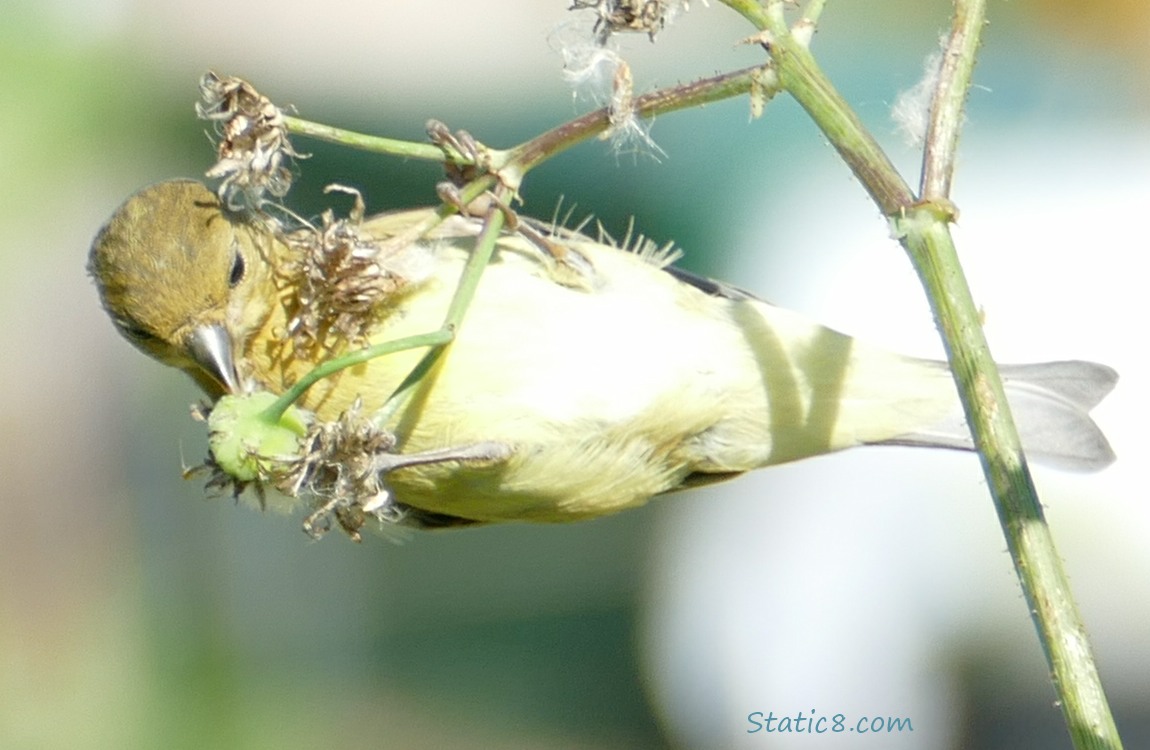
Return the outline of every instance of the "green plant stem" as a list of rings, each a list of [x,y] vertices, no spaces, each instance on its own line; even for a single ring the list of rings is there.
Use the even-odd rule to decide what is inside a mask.
[[[769,45],[782,88],[790,93],[815,121],[885,215],[896,216],[915,201],[912,190],[899,174],[883,150],[862,124],[858,117],[822,72],[810,51],[786,32],[775,36]]]
[[[922,178],[922,199],[915,197],[882,151],[823,74],[804,45],[788,33],[778,0],[769,0],[765,6],[746,0],[723,0],[762,29],[782,86],[806,109],[892,223],[923,284],[948,354],[953,374],[1024,594],[1030,607],[1073,742],[1077,748],[1121,748],[1121,744],[1076,605],[1029,472],[996,364],[993,360],[948,228],[956,213],[949,200],[958,136],[985,13],[985,0],[957,0],[954,27],[947,43],[932,110]]]
[[[468,257],[460,276],[459,284],[450,304],[440,331],[448,334],[450,338],[432,348],[421,360],[392,394],[379,412],[376,418],[380,424],[385,424],[406,401],[425,375],[429,372],[455,335],[475,294],[483,271],[489,263],[506,220],[504,208],[500,206],[492,206],[488,210],[483,229],[476,241],[476,248]],[[509,191],[503,189],[498,197],[502,200],[509,197]]]
[[[929,126],[923,154],[923,164],[920,186],[920,195],[923,200],[949,200],[966,99],[970,88],[986,13],[986,0],[959,0],[955,5],[955,16],[951,32],[944,46],[937,83],[931,104]]]
[[[1017,573],[1046,656],[1065,720],[1076,749],[1122,748],[1121,741],[1108,706],[1083,623],[1030,474],[996,366],[992,358],[944,216],[930,203],[910,210],[897,226],[929,297],[935,319],[946,342],[952,372],[959,387],[965,411]]]
[[[803,15],[804,22],[808,23],[812,25],[817,25],[819,19],[825,6],[825,0],[810,0],[807,6],[804,10]]]
[[[767,30],[772,24],[772,20],[768,18],[768,11],[761,0],[721,0],[721,2],[742,15],[754,26],[760,30]]]
[[[451,340],[453,335],[452,331],[441,329],[433,332],[388,341],[348,353],[325,361],[314,368],[281,395],[263,413],[263,418],[270,422],[278,422],[287,409],[317,382],[346,368],[363,363],[378,357],[411,349],[432,346],[441,346]]]
[[[285,116],[284,120],[289,133],[305,136],[365,151],[401,157],[443,162],[445,158],[445,151],[438,146],[428,143],[399,140],[360,133],[315,122],[292,116]],[[455,155],[454,162],[461,164],[473,163],[471,159],[463,155]]]
[[[1076,748],[1121,748],[1121,743],[1072,591],[1032,480],[1013,419],[970,292],[962,272],[948,226],[954,214],[949,201],[965,101],[969,91],[981,33],[986,17],[986,0],[957,0],[951,33],[945,42],[938,81],[932,101],[920,186],[925,204],[908,217],[910,224],[931,216],[920,231],[909,233],[905,244],[927,289],[945,340],[962,343],[950,348],[951,367],[962,390],[975,396],[963,399],[968,421],[975,426],[973,433],[1014,563],[1047,659],[1071,738]]]

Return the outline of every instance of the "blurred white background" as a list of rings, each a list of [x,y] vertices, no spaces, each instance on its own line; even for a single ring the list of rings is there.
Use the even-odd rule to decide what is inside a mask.
[[[820,747],[818,737],[746,735],[750,711],[909,715],[914,735],[883,738],[882,747],[1069,747],[985,486],[973,456],[874,448],[779,468],[598,522],[562,528],[509,527],[417,536],[404,545],[307,540],[293,520],[236,508],[178,475],[205,452],[202,428],[186,416],[197,394],[184,377],[148,361],[115,336],[83,271],[89,240],[123,197],[149,181],[204,172],[213,155],[191,108],[204,69],[242,75],[305,117],[398,137],[418,138],[432,116],[506,147],[585,110],[562,81],[555,30],[571,20],[564,1],[155,3],[63,0],[54,3],[0,2],[0,163],[4,204],[0,400],[5,449],[0,455],[0,505],[8,532],[0,546],[0,745],[6,748],[295,747]],[[1001,361],[1091,358],[1117,366],[1124,378],[1097,414],[1121,459],[1099,475],[1036,474],[1129,748],[1148,742],[1146,509],[1138,472],[1145,405],[1141,326],[1142,217],[1150,203],[1147,74],[1150,11],[1138,0],[1093,5],[1033,0],[993,5],[956,182],[960,249]],[[632,213],[645,233],[683,245],[689,264],[851,332],[918,354],[939,351],[914,275],[861,190],[793,103],[780,99],[756,122],[741,101],[659,118],[651,132],[667,156],[615,156],[605,143],[587,143],[529,177],[524,212],[549,216],[560,194],[619,231]],[[949,2],[830,3],[814,48],[830,74],[914,183],[917,161],[887,116],[897,92],[913,84],[948,19]],[[652,45],[639,36],[624,44],[641,90],[754,63],[759,53],[734,43],[750,31],[724,7],[697,3]],[[372,209],[431,202],[436,169],[298,142],[314,154],[293,197],[304,212],[321,208],[320,187],[334,179],[363,186]],[[880,746],[853,735],[842,746]]]

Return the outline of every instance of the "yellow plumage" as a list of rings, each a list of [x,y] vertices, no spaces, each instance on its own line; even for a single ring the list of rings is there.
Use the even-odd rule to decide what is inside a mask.
[[[507,233],[500,241],[455,340],[388,424],[404,454],[482,442],[496,442],[510,448],[508,457],[492,461],[453,461],[396,469],[385,478],[397,501],[425,511],[473,521],[570,520],[595,516],[643,503],[654,495],[765,466],[862,444],[892,442],[961,447],[961,413],[946,366],[876,349],[795,314],[741,294],[712,294],[669,273],[651,259],[566,232],[551,237],[579,262],[560,264],[519,234]],[[197,358],[187,354],[189,331],[221,326],[232,342],[239,377],[279,393],[318,363],[294,355],[285,303],[294,291],[277,285],[290,247],[240,219],[226,220],[207,189],[185,182],[160,184],[134,198],[97,239],[90,263],[109,310],[123,331],[150,353],[205,378]],[[457,218],[400,252],[409,276],[397,292],[378,305],[368,336],[375,343],[439,329],[474,241],[475,223]],[[334,420],[359,397],[368,413],[380,408],[426,351],[416,349],[374,359],[317,383],[300,402],[324,420]],[[1076,362],[1078,380],[1092,381],[1091,393],[1070,403],[1063,397],[1045,399],[1075,413],[1077,428],[1090,431],[1083,465],[1107,463],[1110,449],[1084,413],[1113,383],[1111,370]],[[427,214],[409,212],[367,220],[360,232],[384,241]],[[146,273],[138,270],[144,256],[176,254],[192,259],[193,277],[176,281],[151,262]],[[244,277],[229,288],[237,247],[243,255]]]

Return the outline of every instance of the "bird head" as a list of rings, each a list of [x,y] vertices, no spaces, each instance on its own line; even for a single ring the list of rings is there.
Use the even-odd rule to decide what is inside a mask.
[[[269,254],[274,237],[242,216],[226,210],[213,192],[195,180],[175,180],[152,185],[131,196],[114,214],[97,235],[90,251],[88,269],[97,284],[103,305],[122,335],[140,350],[162,362],[185,370],[211,397],[242,391],[242,380],[236,365],[237,351],[242,351],[245,342],[266,320],[275,296]]]

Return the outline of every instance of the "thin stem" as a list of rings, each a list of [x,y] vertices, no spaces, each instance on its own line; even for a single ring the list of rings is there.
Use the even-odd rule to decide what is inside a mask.
[[[864,127],[857,116],[821,71],[808,49],[787,34],[775,39],[771,46],[771,55],[776,62],[781,83],[821,127],[833,146],[855,174],[884,214],[896,215],[915,201],[911,189],[898,173],[883,150]]]
[[[932,103],[930,123],[924,153],[921,187],[925,202],[903,225],[917,230],[908,232],[904,243],[924,283],[949,350],[951,364],[1006,539],[1050,669],[1070,735],[1077,748],[1121,748],[1121,740],[1108,705],[1082,621],[1050,529],[1046,521],[1006,398],[998,369],[992,357],[947,225],[954,215],[950,197],[959,134],[986,11],[985,0],[958,0]]]
[[[747,94],[754,87],[764,87],[767,96],[773,96],[778,90],[777,80],[763,77],[763,66],[755,66],[648,93],[635,99],[634,106],[639,116],[647,118]],[[571,147],[600,134],[610,128],[610,110],[602,107],[552,129],[508,151],[494,151],[494,168],[513,181],[544,161]],[[447,159],[444,150],[436,145],[379,137],[321,124],[295,117],[285,117],[289,132],[371,152],[441,162]],[[451,162],[462,165],[473,164],[475,159],[466,155],[452,153]]]
[[[477,251],[470,257],[460,286],[453,299],[444,325],[436,331],[381,343],[334,357],[319,364],[277,398],[263,414],[266,420],[276,423],[292,404],[304,395],[309,388],[321,380],[349,367],[357,365],[378,357],[411,349],[429,346],[435,351],[452,340],[462,313],[459,308],[466,309],[478,280],[478,272],[473,282],[466,275],[467,269],[482,268],[490,258],[491,249],[484,250],[482,234]],[[456,206],[444,203],[431,219],[392,239],[405,245],[418,240],[449,215],[458,211]],[[478,197],[494,183],[494,176],[484,175],[461,189],[460,200],[465,205]],[[475,259],[485,253],[485,258]]]
[[[954,23],[944,49],[938,81],[931,104],[929,125],[924,154],[920,193],[923,200],[949,199],[955,164],[959,136],[963,122],[963,113],[971,82],[981,36],[981,27],[985,24],[986,10],[985,0],[964,1],[956,2]]]
[[[469,256],[461,272],[459,284],[450,304],[440,331],[448,335],[447,340],[436,346],[426,354],[402,383],[395,390],[381,409],[376,418],[381,424],[389,421],[391,417],[405,402],[426,373],[432,368],[447,346],[454,338],[474,297],[483,271],[489,263],[506,219],[505,206],[493,205],[488,210],[483,229],[476,241],[475,249]],[[500,201],[509,198],[511,191],[503,189],[497,197]]]
[[[792,35],[805,47],[809,47],[818,23],[825,5],[825,0],[810,0],[801,17],[792,28]]]
[[[767,99],[779,91],[777,79],[763,76],[763,66],[755,66],[648,93],[635,99],[634,106],[639,117],[648,118],[746,94],[756,87],[761,87]],[[559,153],[608,130],[610,126],[610,109],[603,108],[586,114],[552,129],[508,151],[508,163],[524,173]]]
[[[771,24],[771,20],[768,16],[768,12],[763,3],[758,0],[720,0],[726,5],[742,15],[754,26],[761,30],[767,29]]]
[[[441,345],[451,340],[451,331],[441,330],[385,342],[348,353],[324,362],[314,368],[277,398],[263,413],[263,417],[270,422],[278,422],[287,409],[313,385],[322,379],[330,376],[348,367],[366,362],[377,357],[417,348]]]
[[[1064,717],[1076,748],[1121,748],[1121,741],[1108,706],[1081,617],[1050,530],[1046,523],[1003,389],[1002,382],[987,343],[949,231],[947,215],[941,215],[934,204],[922,204],[896,224],[929,297],[934,315],[947,347],[951,367],[1016,570],[1049,665]]]
[[[914,202],[913,194],[882,149],[862,124],[858,117],[825,76],[804,43],[795,37],[786,26],[782,3],[777,0],[768,0],[765,6],[754,0],[721,0],[727,5],[745,16],[763,32],[762,38],[774,61],[780,86],[792,95],[819,126],[847,164],[852,169],[883,212],[889,216],[897,215]]]
[[[1030,476],[996,364],[993,360],[948,228],[956,213],[949,200],[958,136],[985,13],[985,0],[957,0],[954,28],[945,53],[933,107],[922,180],[923,200],[919,202],[857,118],[838,95],[801,42],[793,38],[784,23],[780,0],[767,0],[765,7],[748,0],[723,0],[765,31],[762,38],[770,50],[781,83],[806,109],[893,224],[923,284],[948,353],[951,367],[1024,593],[1030,606],[1075,747],[1120,749],[1120,742],[1075,603]]]
[[[803,14],[803,21],[813,26],[817,26],[820,17],[825,6],[825,0],[810,0]]]
[[[438,146],[428,143],[407,141],[359,133],[291,116],[284,117],[288,132],[366,151],[402,157],[442,162],[446,159],[445,151]],[[452,154],[452,161],[457,164],[471,164],[473,160],[462,154]]]

